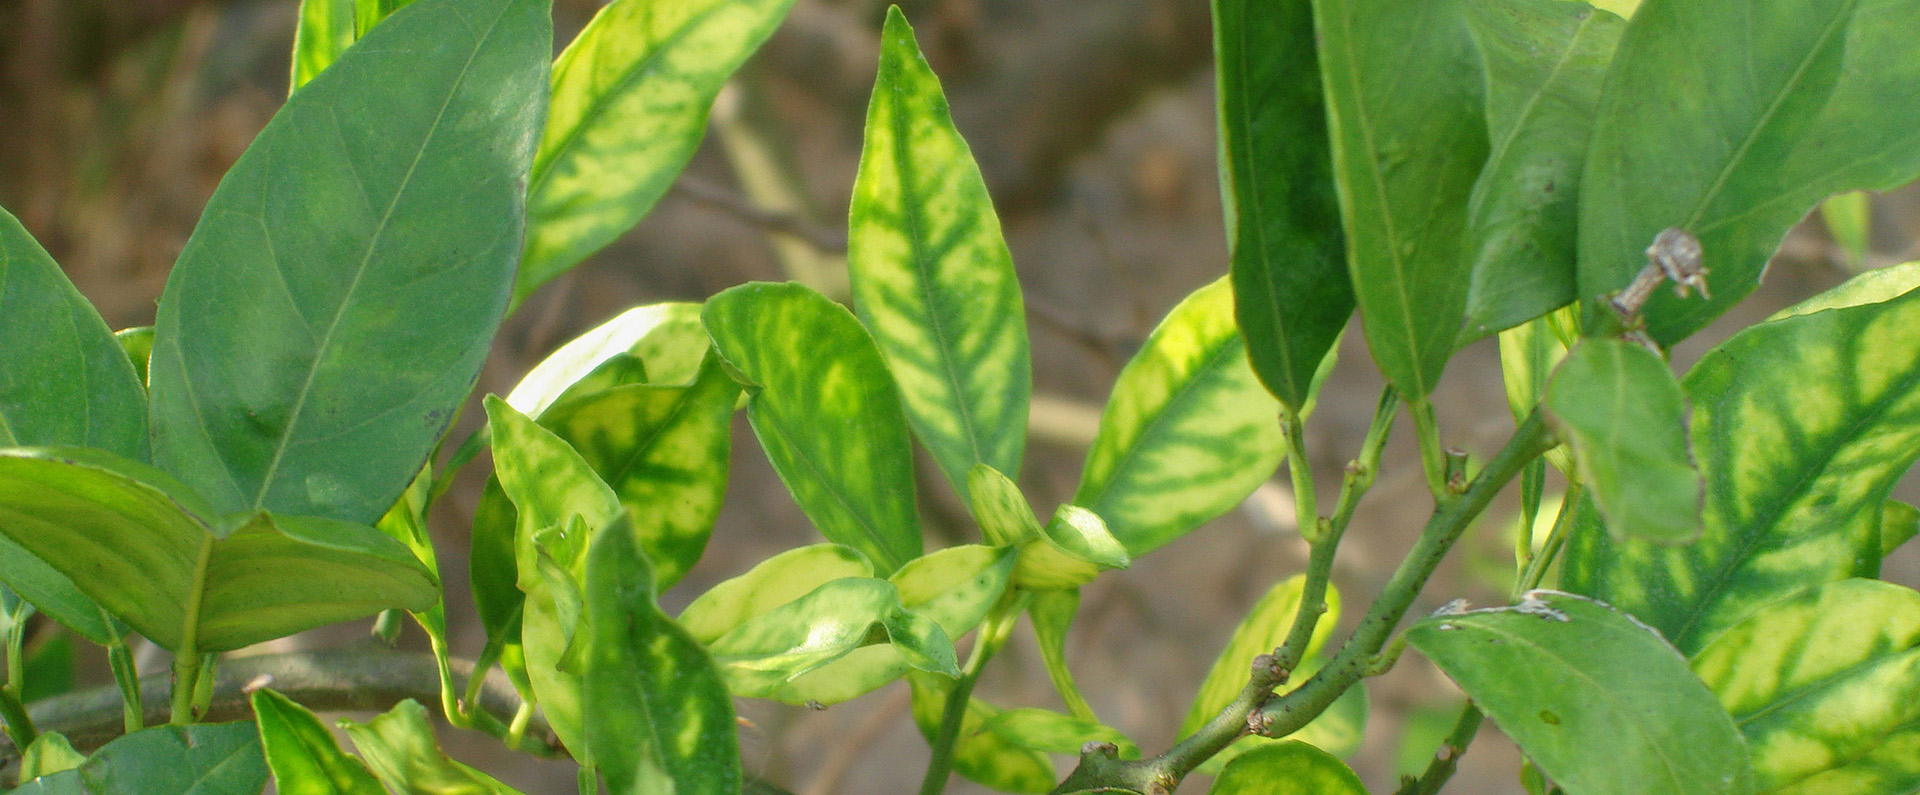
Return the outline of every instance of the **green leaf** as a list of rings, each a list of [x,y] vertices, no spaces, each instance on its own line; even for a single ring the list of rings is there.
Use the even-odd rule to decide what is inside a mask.
[[[1408,628],[1405,638],[1452,678],[1548,776],[1572,793],[1584,795],[1637,795],[1641,793],[1750,793],[1754,783],[1745,745],[1732,721],[1676,651],[1642,623],[1603,604],[1569,594],[1533,590],[1518,606],[1433,615]]]
[[[1075,717],[1088,721],[1097,721],[1097,717],[1079,690],[1065,657],[1067,634],[1079,604],[1080,596],[1077,588],[1042,591],[1034,594],[1028,608],[1028,613],[1042,659],[1055,690]]]
[[[20,758],[19,780],[26,781],[79,768],[86,760],[86,756],[75,750],[64,736],[56,732],[41,732],[36,738],[22,753]]]
[[[1880,551],[1883,558],[1920,533],[1920,510],[1908,504],[1890,500],[1882,506],[1880,518]]]
[[[700,325],[700,304],[678,302],[645,305],[631,309],[564,344],[532,368],[506,397],[506,402],[528,417],[539,418],[585,377],[622,353],[638,356],[653,383],[678,384],[692,381],[708,348],[704,330]]]
[[[1477,56],[1457,3],[1407,3],[1390,0],[1316,0],[1313,5],[1333,149],[1334,170],[1348,245],[1348,262],[1371,353],[1390,382],[1413,404],[1424,402],[1452,351],[1461,328],[1469,282],[1466,207],[1489,146],[1480,95]]]
[[[344,719],[340,723],[368,764],[385,784],[404,795],[522,795],[518,792],[483,773],[449,758],[438,747],[426,709],[408,698],[389,711],[364,723]]]
[[[263,688],[253,692],[250,698],[267,764],[272,771],[277,791],[283,795],[382,795],[385,791],[364,764],[341,750],[333,736],[311,711],[276,692]]]
[[[1575,301],[1579,184],[1603,79],[1626,22],[1619,17],[1581,2],[1562,0],[1508,0],[1463,4],[1482,61],[1486,83],[1486,122],[1492,149],[1470,195],[1469,246],[1472,267],[1462,341],[1509,328]]]
[[[780,24],[794,0],[621,0],[603,7],[554,63],[551,107],[533,166],[528,196],[528,226],[524,260],[513,293],[517,302],[635,225],[665,192],[703,139],[709,109],[728,78]]]
[[[873,561],[879,573],[889,574],[921,553],[922,542],[906,423],[892,378],[875,344],[850,312],[799,284],[750,283],[724,291],[708,300],[703,317],[718,350],[748,389],[750,421],[773,466],[802,509],[828,540],[855,548]]]
[[[978,625],[1007,589],[1017,554],[1010,548],[967,545],[937,551],[908,563],[888,579],[899,591],[902,608],[937,625],[946,638],[958,638]],[[829,705],[847,701],[897,680],[911,668],[938,668],[912,660],[913,648],[891,643],[854,649],[845,656],[799,676],[766,697],[792,704],[815,703]]]
[[[224,651],[396,607],[423,611],[438,598],[438,586],[409,551],[373,528],[328,519],[257,514],[219,518],[193,493],[161,471],[86,448],[14,448],[0,450],[0,531],[71,579],[76,587],[164,649],[189,653]]]
[[[1095,721],[1078,718],[1038,708],[1018,708],[999,712],[985,722],[981,731],[993,733],[1014,746],[1057,754],[1078,755],[1087,742],[1104,742],[1115,745],[1121,759],[1137,759],[1141,756],[1139,747],[1118,731]]]
[[[354,0],[301,0],[295,29],[289,91],[298,89],[329,66],[356,40]]]
[[[798,599],[828,582],[845,578],[871,578],[874,574],[871,563],[854,549],[834,544],[818,544],[786,551],[761,562],[745,574],[721,582],[694,599],[677,619],[699,643],[709,644],[745,622]]]
[[[599,534],[588,551],[586,601],[588,633],[584,697],[586,729],[594,760],[615,795],[664,792],[713,793],[738,792],[741,786],[740,758],[733,702],[711,658],[694,638],[662,612],[655,599],[655,581],[643,547],[645,539],[624,519]]]
[[[85,790],[79,769],[72,769],[22,782],[21,786],[9,791],[10,795],[92,795]]]
[[[1056,511],[1054,518],[1043,528],[1039,536],[1028,540],[1020,546],[1020,559],[1014,573],[1014,580],[1019,587],[1031,590],[1076,588],[1091,581],[1102,571],[1128,568],[1131,557],[1122,543],[1113,536],[1102,519],[1092,512],[1073,504],[1062,504]]]
[[[1244,331],[1252,366],[1268,389],[1295,414],[1304,414],[1318,366],[1336,343],[1355,306],[1333,177],[1329,135],[1309,0],[1267,3],[1238,0],[1213,0],[1222,200],[1229,245],[1236,320]]]
[[[1071,502],[1096,513],[1134,558],[1173,540],[1238,504],[1276,470],[1286,450],[1277,419],[1280,406],[1254,377],[1231,311],[1231,285],[1224,277],[1194,292],[1170,312],[1119,376],[1084,466],[1081,484]]]
[[[1774,314],[1768,320],[1778,320],[1795,315],[1809,314],[1820,311],[1884,302],[1896,298],[1920,287],[1920,262],[1910,262],[1866,272],[1853,277],[1839,285]]]
[[[92,795],[219,795],[260,792],[266,785],[269,773],[254,724],[247,722],[154,727],[126,735],[100,748],[79,770],[86,792]]]
[[[1901,792],[1920,786],[1920,757],[1867,758],[1888,742],[1909,746],[1920,739],[1920,592],[1874,580],[1849,579],[1803,591],[1752,614],[1707,644],[1692,660],[1692,668],[1711,687],[1746,737],[1762,794],[1795,787],[1798,791],[1840,793],[1894,792],[1893,788],[1864,789],[1839,783],[1865,776],[1902,779]],[[1812,790],[1813,782],[1825,780],[1825,786]]]
[[[1920,323],[1920,293],[1890,301],[1792,316],[1750,327],[1704,356],[1683,381],[1694,405],[1692,442],[1707,488],[1702,537],[1690,546],[1676,548],[1612,539],[1588,525],[1574,534],[1565,553],[1563,579],[1567,588],[1598,597],[1654,626],[1684,653],[1696,652],[1717,633],[1782,594],[1829,581],[1875,574],[1880,556],[1879,517],[1889,489],[1920,455],[1920,340],[1907,331]]]
[[[959,672],[951,640],[938,624],[905,608],[895,583],[879,579],[845,578],[828,582],[796,600],[749,619],[707,645],[734,695],[753,697],[780,698],[794,680],[842,658],[860,647],[883,640],[899,650],[911,667],[955,677]]]
[[[204,492],[220,511],[265,510],[370,524],[381,516],[418,471],[475,380],[504,310],[517,257],[523,211],[522,184],[542,110],[551,36],[548,4],[542,0],[423,0],[394,15],[288,100],[223,179],[170,275],[156,319],[150,422],[156,463]]]
[[[906,413],[914,431],[964,500],[968,496],[968,471],[979,463],[1016,476],[1020,469],[1031,388],[1031,369],[1022,296],[1011,258],[979,169],[951,120],[941,86],[922,55],[902,12],[891,6],[882,35],[880,65],[866,119],[863,151],[849,211],[848,267],[855,304],[898,384]]]
[[[1701,534],[1702,479],[1693,464],[1687,436],[1687,401],[1664,358],[1640,345],[1620,340],[1589,339],[1576,346],[1555,369],[1542,402],[1553,425],[1571,445],[1586,495],[1592,498],[1616,538],[1635,538],[1672,544],[1687,542]]]
[[[1226,765],[1208,792],[1212,795],[1364,795],[1367,791],[1355,773],[1336,757],[1310,745],[1297,741],[1263,746],[1242,754]]]
[[[1283,643],[1297,617],[1305,581],[1304,575],[1295,575],[1275,584],[1250,610],[1238,626],[1203,681],[1179,731],[1180,736],[1190,735],[1227,706],[1247,685],[1250,670],[1257,656],[1271,653]],[[1337,592],[1329,587],[1326,598],[1326,612],[1321,615],[1302,657],[1307,658],[1315,654],[1331,634],[1338,621],[1340,605]],[[1306,682],[1308,675],[1289,676],[1289,681]]]
[[[4,534],[0,534],[0,580],[38,610],[78,634],[97,644],[106,645],[128,632],[127,628],[79,590],[67,576],[46,563]]]
[[[11,214],[0,209],[0,360],[7,364],[0,372],[0,445],[82,445],[109,450],[131,459],[147,458],[145,399],[138,376],[104,321],[39,244]]]
[[[963,777],[998,791],[1020,793],[1045,793],[1053,788],[1055,780],[1053,765],[1044,753],[1017,745],[984,728],[1001,710],[977,698],[970,698],[953,750],[953,769]],[[907,674],[912,696],[912,716],[923,737],[932,740],[941,722],[952,680],[915,670]]]
[[[626,385],[554,406],[538,422],[572,447],[612,490],[641,533],[644,552],[653,565],[658,589],[670,587],[701,558],[719,511],[727,483],[733,412],[739,387],[721,368],[717,359],[711,359],[690,386]]]
[[[1036,519],[1031,506],[1017,485],[1003,473],[986,464],[976,464],[969,473],[967,493],[973,515],[982,532],[983,539],[993,545],[1014,545],[1041,534],[1042,528]]]
[[[1812,4],[1782,0],[1737,3],[1650,3],[1637,12],[1623,37],[1598,110],[1581,196],[1579,295],[1596,296],[1624,287],[1647,262],[1642,252],[1661,230],[1675,226],[1699,237],[1712,290],[1711,301],[1656,293],[1643,310],[1651,337],[1665,345],[1683,339],[1752,291],[1784,233],[1827,195],[1849,189],[1889,189],[1920,175],[1920,133],[1905,110],[1920,102],[1920,60],[1913,59],[1912,39],[1897,29],[1920,13],[1917,0],[1845,0]]]
[[[425,466],[401,497],[374,526],[408,548],[435,581],[440,579],[439,565],[426,515],[429,508],[433,476],[432,465]],[[430,648],[435,658],[441,685],[443,710],[450,712],[457,710],[458,686],[454,681],[447,631],[445,595],[443,591],[431,607],[421,611],[413,611],[411,615],[427,634]]]
[[[154,341],[153,326],[139,326],[120,330],[114,333],[115,338],[127,356],[134,369],[136,377],[144,389],[148,379],[149,368]]]
[[[1833,241],[1845,254],[1845,265],[1857,273],[1866,269],[1865,259],[1869,252],[1872,215],[1871,196],[1867,191],[1847,191],[1829,197],[1819,205],[1820,217]]]

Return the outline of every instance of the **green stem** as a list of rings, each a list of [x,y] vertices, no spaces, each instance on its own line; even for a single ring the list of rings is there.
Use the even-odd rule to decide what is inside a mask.
[[[599,788],[599,783],[596,768],[590,765],[581,765],[578,770],[577,775],[578,792],[582,795],[597,795]]]
[[[111,671],[121,696],[123,725],[126,732],[130,734],[143,728],[145,724],[142,703],[141,687],[134,658],[123,637],[116,637],[108,648],[108,658]]]
[[[1317,544],[1323,535],[1317,509],[1316,489],[1312,474],[1312,469],[1305,445],[1304,422],[1298,413],[1283,410],[1283,428],[1288,446],[1287,465],[1294,498],[1296,525],[1303,538],[1310,544]]]
[[[173,663],[173,682],[171,694],[170,723],[174,725],[186,725],[193,722],[193,707],[195,691],[200,680],[199,671],[201,656],[188,650],[184,650],[175,656]]]
[[[25,633],[27,622],[33,611],[32,605],[21,599],[18,606],[9,617],[9,624],[7,638],[7,658],[6,687],[16,694],[22,692],[24,687]]]
[[[973,689],[985,665],[1008,639],[1019,615],[1032,597],[1029,593],[1017,591],[1005,595],[981,624],[968,660],[947,696],[942,715],[942,721],[931,744],[931,759],[920,789],[920,795],[940,795],[951,773],[954,748],[967,713]]]
[[[1436,795],[1456,770],[1460,758],[1476,736],[1484,718],[1483,713],[1470,701],[1463,708],[1454,728],[1436,751],[1427,768],[1419,777],[1406,780],[1397,791],[1395,795]]]
[[[4,719],[6,735],[12,740],[16,748],[24,749],[37,738],[37,732],[32,721],[14,689],[10,687],[0,687],[0,719]]]
[[[1409,412],[1413,420],[1420,449],[1423,468],[1431,492],[1437,500],[1443,503],[1447,501],[1451,493],[1447,483],[1448,457],[1440,438],[1433,406],[1425,397],[1408,405]]]
[[[1513,596],[1516,600],[1526,592],[1538,587],[1571,532],[1573,514],[1581,496],[1581,486],[1577,483],[1570,486],[1563,496],[1563,500],[1548,538],[1543,543],[1541,550],[1530,559],[1527,566],[1516,580]]]

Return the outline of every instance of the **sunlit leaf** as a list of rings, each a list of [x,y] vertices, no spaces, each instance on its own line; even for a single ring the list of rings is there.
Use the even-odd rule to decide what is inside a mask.
[[[667,787],[677,792],[718,793],[739,791],[741,770],[733,703],[712,660],[699,643],[661,611],[655,599],[655,582],[639,536],[625,518],[598,535],[588,553],[586,572],[587,644],[585,682],[585,721],[593,759],[615,795],[655,795]]]
[[[1336,343],[1354,307],[1353,288],[1346,264],[1310,1],[1266,3],[1243,0],[1213,0],[1222,197],[1231,255],[1236,319],[1245,334],[1252,366],[1271,392],[1296,413],[1304,413],[1317,367]]]
[[[985,463],[973,466],[968,476],[968,490],[970,507],[987,543],[995,545],[1013,545],[1039,535],[1042,531],[1031,506],[1017,485],[1004,474]]]
[[[1819,213],[1823,223],[1836,246],[1844,252],[1846,267],[1857,272],[1866,269],[1865,261],[1870,245],[1872,202],[1870,194],[1864,191],[1849,191],[1831,196],[1820,204]]]
[[[1746,747],[1730,718],[1677,652],[1648,627],[1605,605],[1569,594],[1534,590],[1518,606],[1433,615],[1408,628],[1406,639],[1452,678],[1547,775],[1571,793],[1582,795],[1638,795],[1644,793],[1748,793],[1754,784]]]
[[[1078,490],[1071,502],[1097,514],[1130,554],[1136,557],[1169,542],[1238,504],[1275,471],[1284,455],[1278,404],[1253,375],[1232,311],[1232,287],[1224,277],[1191,294],[1170,312],[1120,375],[1102,417],[1099,433],[1090,449]]]
[[[1122,543],[1111,533],[1102,519],[1091,511],[1072,504],[1062,504],[1056,511],[1054,518],[1043,527],[1040,534],[1021,545],[1019,563],[1014,572],[1015,583],[1023,588],[1034,590],[1076,588],[1089,582],[1103,571],[1127,568],[1131,563],[1131,557]]]
[[[356,3],[352,0],[301,0],[295,28],[290,83],[290,90],[299,88],[334,62],[357,38],[354,21]]]
[[[522,795],[518,792],[483,773],[449,758],[438,746],[426,709],[408,698],[389,711],[363,723],[349,720],[339,722],[366,762],[385,784],[404,795]]]
[[[709,109],[727,79],[778,25],[794,0],[620,0],[602,8],[560,56],[553,66],[551,107],[532,167],[528,196],[526,251],[514,290],[516,303],[634,226],[665,192],[703,139]]]
[[[277,791],[283,795],[382,795],[385,791],[364,764],[341,750],[333,736],[311,711],[271,690],[263,688],[252,693],[250,698],[266,760],[273,774]]]
[[[927,64],[901,11],[890,8],[882,35],[880,65],[866,119],[864,148],[850,208],[848,267],[856,305],[898,384],[905,411],[916,433],[955,488],[966,498],[969,471],[976,463],[1019,474],[1032,383],[1023,302],[1010,255],[978,167],[951,120],[939,82]]]
[[[1615,536],[1683,544],[1701,533],[1702,480],[1693,463],[1687,435],[1687,401],[1664,358],[1640,345],[1619,340],[1591,339],[1577,345],[1555,369],[1542,402],[1552,422],[1570,444],[1586,490]]]
[[[653,377],[647,380],[653,383],[676,384],[691,381],[707,349],[704,329],[699,326],[700,305],[689,303],[661,303],[635,307],[567,342],[533,367],[506,397],[506,402],[525,415],[538,418],[578,382],[610,359],[624,353],[635,355]],[[697,345],[681,344],[696,339]]]
[[[1889,742],[1909,747],[1920,740],[1920,592],[1875,580],[1851,579],[1823,585],[1769,605],[1726,630],[1693,657],[1692,666],[1735,719],[1751,750],[1759,792],[1770,793],[1801,785],[1796,791],[1843,794],[1906,791],[1920,785],[1920,757],[1880,757],[1874,752]],[[1904,780],[1900,789],[1860,788],[1861,778]],[[1825,782],[1818,790],[1806,788],[1815,779]]]
[[[1238,756],[1223,769],[1209,791],[1210,795],[1364,795],[1367,791],[1353,770],[1337,758],[1313,746],[1298,742],[1282,742],[1257,748]]]
[[[1776,313],[1768,320],[1778,320],[1794,315],[1809,314],[1820,311],[1888,301],[1920,287],[1920,262],[1908,262],[1859,274],[1841,284]]]
[[[899,589],[888,580],[845,578],[826,583],[801,598],[754,617],[707,645],[734,695],[774,698],[787,691],[790,682],[844,657],[860,647],[883,640],[898,649],[911,667],[957,677],[958,665],[951,640],[936,623],[903,607]]]
[[[144,388],[148,380],[149,368],[154,341],[153,326],[140,326],[120,330],[114,333],[114,337],[134,367],[136,377]]]
[[[269,772],[254,725],[247,722],[154,727],[123,736],[98,749],[78,771],[86,793],[90,795],[214,795],[218,793],[251,793],[263,790]]]
[[[1348,246],[1348,262],[1370,350],[1378,366],[1406,400],[1423,403],[1454,348],[1460,330],[1469,284],[1466,207],[1489,146],[1473,43],[1457,3],[1405,3],[1394,0],[1315,0],[1313,7],[1333,148],[1334,171]]]
[[[1920,510],[1910,505],[1896,501],[1889,501],[1882,508],[1880,516],[1880,553],[1883,558],[1920,533]]]
[[[694,599],[677,619],[699,643],[710,643],[748,620],[796,600],[828,582],[844,578],[872,578],[874,571],[866,558],[851,548],[832,544],[818,544],[785,551],[760,563],[746,573],[721,582]]]
[[[804,512],[827,539],[859,550],[874,563],[878,572],[886,575],[920,554],[922,543],[906,422],[891,375],[874,343],[850,312],[799,284],[752,283],[724,291],[708,301],[703,316],[717,349],[745,384],[750,397],[748,417],[773,466]]]
[[[953,751],[953,769],[959,775],[998,791],[1020,793],[1046,793],[1054,787],[1055,775],[1051,762],[1043,752],[1017,745],[992,732],[983,731],[984,726],[1003,711],[977,698],[971,698],[968,703]],[[933,739],[941,722],[952,681],[946,678],[915,670],[908,675],[912,696],[912,716],[923,737]]]
[[[19,780],[24,781],[76,769],[85,763],[87,757],[75,750],[66,738],[57,732],[43,731],[27,747],[21,754],[19,762]]]
[[[1683,381],[1694,405],[1692,443],[1707,487],[1702,536],[1689,546],[1674,548],[1612,539],[1587,524],[1569,540],[1562,580],[1566,587],[1601,598],[1655,627],[1685,653],[1693,653],[1720,631],[1782,594],[1830,581],[1876,574],[1880,555],[1879,515],[1890,488],[1920,454],[1920,392],[1911,387],[1920,377],[1920,339],[1907,331],[1920,323],[1920,293],[1885,302],[1790,316],[1749,328],[1705,355]]]
[[[1784,0],[1734,3],[1651,3],[1638,10],[1622,39],[1599,107],[1581,191],[1579,295],[1598,296],[1624,287],[1647,261],[1642,251],[1666,227],[1685,229],[1700,239],[1712,300],[1656,292],[1643,311],[1652,337],[1663,344],[1683,339],[1752,291],[1785,232],[1827,195],[1847,189],[1889,189],[1920,175],[1920,134],[1905,109],[1920,101],[1920,63],[1902,23],[1920,14],[1917,0],[1840,0],[1813,4]]]
[[[1463,339],[1477,338],[1524,322],[1574,301],[1579,184],[1603,78],[1625,24],[1621,18],[1581,2],[1562,0],[1501,0],[1462,4],[1483,63],[1486,82],[1486,117],[1491,147],[1486,166],[1475,183],[1469,206],[1472,267]]]

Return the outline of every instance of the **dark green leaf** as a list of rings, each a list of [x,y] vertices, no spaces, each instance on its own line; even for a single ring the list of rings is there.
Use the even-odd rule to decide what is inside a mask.
[[[274,691],[264,688],[253,692],[250,698],[267,764],[272,771],[277,791],[282,795],[382,795],[385,791],[363,763],[342,751],[333,736],[311,711]]]
[[[1889,489],[1920,454],[1920,336],[1907,332],[1920,323],[1920,293],[1890,301],[1783,317],[1747,329],[1704,356],[1683,381],[1694,404],[1692,442],[1707,488],[1701,539],[1682,549],[1610,538],[1588,523],[1569,542],[1562,575],[1566,587],[1601,598],[1651,624],[1685,653],[1697,651],[1712,636],[1779,595],[1830,581],[1876,573],[1880,554],[1879,515]]]
[[[1209,791],[1210,795],[1364,795],[1367,791],[1353,770],[1334,756],[1313,746],[1299,742],[1283,742],[1261,746],[1239,756],[1225,766]]]
[[[1533,591],[1518,606],[1433,615],[1407,629],[1406,639],[1452,678],[1548,776],[1571,792],[1583,795],[1642,795],[1646,793],[1749,793],[1754,785],[1746,747],[1730,718],[1677,652],[1646,626],[1604,604],[1559,592]]]
[[[1686,543],[1701,534],[1702,480],[1693,463],[1687,435],[1687,401],[1665,360],[1640,345],[1619,340],[1591,339],[1577,345],[1555,369],[1542,403],[1553,423],[1572,448],[1586,495],[1593,499],[1614,536],[1668,543]]]
[[[391,710],[364,723],[346,720],[340,722],[368,764],[385,784],[403,795],[522,795],[517,791],[470,767],[448,758],[437,745],[432,724],[425,708],[409,698]]]
[[[1604,75],[1625,24],[1621,18],[1583,3],[1564,0],[1504,0],[1464,4],[1484,66],[1490,155],[1475,185],[1469,206],[1472,270],[1463,340],[1476,338],[1517,325],[1575,301],[1579,183]]]
[[[969,700],[954,749],[953,770],[964,777],[998,791],[1021,793],[1044,793],[1053,788],[1055,780],[1054,768],[1045,753],[1014,744],[997,734],[983,730],[986,724],[1003,711],[975,697]],[[912,696],[912,712],[915,723],[925,738],[932,739],[940,725],[952,679],[915,670],[908,675]]]
[[[105,645],[127,632],[127,628],[79,590],[67,576],[46,563],[4,534],[0,534],[0,580],[37,609],[69,629],[95,643]]]
[[[154,727],[126,735],[100,748],[78,771],[89,795],[243,795],[260,792],[267,782],[269,772],[254,725],[248,722]]]
[[[1855,188],[1888,189],[1920,175],[1920,134],[1906,109],[1920,102],[1920,65],[1904,23],[1920,15],[1916,0],[1837,0],[1819,3],[1758,0],[1738,3],[1649,3],[1637,11],[1621,42],[1599,106],[1581,194],[1579,292],[1588,298],[1623,288],[1646,263],[1643,251],[1664,228],[1676,227],[1696,234],[1702,247],[1713,300],[1656,293],[1643,310],[1651,337],[1665,345],[1683,339],[1752,291],[1785,232],[1828,194]]]
[[[794,0],[683,0],[666,4],[647,0],[621,0],[603,7],[554,64],[551,108],[533,165],[528,197],[526,252],[514,293],[516,302],[632,227],[665,192],[703,139],[709,109],[728,78],[778,25]]]
[[[864,148],[850,208],[848,264],[855,305],[897,380],[908,419],[952,485],[966,498],[969,470],[979,463],[1016,476],[1020,470],[1031,388],[1031,370],[1022,298],[1012,261],[978,166],[953,124],[939,82],[927,64],[901,11],[890,8],[882,36],[880,65],[866,119]]]
[[[740,754],[732,700],[712,660],[698,642],[663,613],[655,600],[655,581],[636,530],[624,518],[598,535],[589,549],[586,576],[587,641],[585,684],[585,724],[593,758],[615,795],[655,795],[667,787],[679,793],[736,793],[741,787]]]
[[[1404,3],[1397,0],[1317,0],[1313,3],[1338,186],[1354,287],[1372,356],[1405,400],[1423,403],[1453,350],[1461,329],[1469,283],[1466,207],[1489,146],[1473,43],[1457,2]]]
[[[1173,540],[1238,504],[1277,469],[1286,449],[1277,420],[1280,407],[1255,378],[1233,318],[1231,286],[1224,277],[1194,292],[1173,309],[1120,374],[1087,459],[1079,488],[1071,502],[1096,513],[1135,558]]]
[[[1304,413],[1317,367],[1336,343],[1356,303],[1347,270],[1310,0],[1288,0],[1278,3],[1213,0],[1223,204],[1232,260],[1236,318],[1245,335],[1252,366],[1266,386],[1294,413]]]
[[[906,423],[892,378],[875,344],[851,313],[809,289],[796,284],[751,283],[725,291],[708,300],[703,318],[723,358],[745,382],[749,396],[749,419],[768,457],[804,512],[829,540],[858,549],[873,561],[879,573],[889,574],[921,553],[922,542]]]
[[[409,551],[375,529],[327,519],[253,514],[218,519],[190,490],[160,471],[98,451],[84,448],[0,449],[0,531],[71,579],[77,588],[163,648],[189,653],[224,651],[394,607],[425,609],[437,600],[438,586]]]
[[[1909,748],[1920,739],[1920,593],[1884,582],[1854,578],[1823,585],[1767,606],[1722,633],[1695,656],[1691,666],[1714,691],[1748,740],[1760,793],[1787,791],[1841,795],[1911,791],[1920,785],[1920,756],[1888,757],[1875,752],[1890,743]],[[1862,778],[1880,779],[1882,787],[1860,787]],[[1903,781],[1899,787],[1885,786],[1888,778]]]
[[[155,326],[150,422],[156,463],[202,490],[220,511],[266,510],[370,524],[386,511],[420,467],[475,380],[505,307],[520,242],[523,179],[542,112],[552,29],[544,0],[421,0],[389,19],[288,100],[221,182],[168,279]]]

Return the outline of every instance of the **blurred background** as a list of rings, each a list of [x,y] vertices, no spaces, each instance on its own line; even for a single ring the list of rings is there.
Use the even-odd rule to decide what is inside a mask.
[[[1121,367],[1168,308],[1227,269],[1215,158],[1209,4],[1203,0],[900,0],[986,176],[1026,291],[1037,393],[1033,440],[1021,481],[1043,516],[1071,494],[1101,405]],[[115,328],[149,324],[168,270],[219,178],[285,98],[295,0],[0,0],[0,203],[23,221]],[[844,295],[845,215],[885,5],[881,0],[799,0],[787,22],[720,98],[706,142],[681,180],[640,227],[529,300],[502,329],[478,391],[504,394],[530,366],[562,342],[636,303],[701,299],[741,281],[795,279]],[[1200,681],[1249,605],[1305,561],[1286,485],[1274,479],[1234,512],[1087,588],[1068,654],[1083,690],[1103,719],[1155,754],[1170,743]],[[903,792],[918,785],[927,751],[910,721],[904,684],[820,712],[743,701],[746,767],[802,795]],[[1788,237],[1760,292],[1674,353],[1679,368],[1734,331],[1860,270],[1920,258],[1920,192],[1908,189],[1862,201],[1829,226],[1817,213]],[[702,590],[779,551],[819,539],[770,471],[743,420],[736,428],[733,486],[705,560],[663,600],[673,612]],[[1414,653],[1388,675],[1366,682],[1374,712],[1352,763],[1374,791],[1390,791],[1399,774],[1421,769],[1458,711],[1458,691]],[[1349,607],[1336,643],[1397,562],[1431,509],[1415,450],[1403,431],[1342,547],[1335,580]],[[1323,505],[1365,432],[1381,387],[1356,324],[1307,431]],[[1490,339],[1460,353],[1436,394],[1444,440],[1484,457],[1513,429]],[[1501,603],[1510,581],[1515,507],[1509,494],[1466,539],[1414,608],[1418,615],[1456,598]],[[435,517],[456,655],[472,657],[485,642],[465,590],[465,529],[481,483],[476,466]],[[486,736],[443,733],[451,753],[534,795],[575,792],[572,767],[510,753]],[[990,665],[979,694],[999,705],[1059,708],[1027,632]],[[1488,724],[1448,792],[1516,794],[1517,751]],[[920,479],[931,544],[963,543],[978,535],[938,476]],[[594,0],[556,0],[557,37],[567,41],[600,5]],[[280,644],[336,644],[365,635],[365,624],[321,630]],[[1920,564],[1910,548],[1889,562],[1888,579],[1920,585]],[[949,792],[981,791],[958,781]]]

